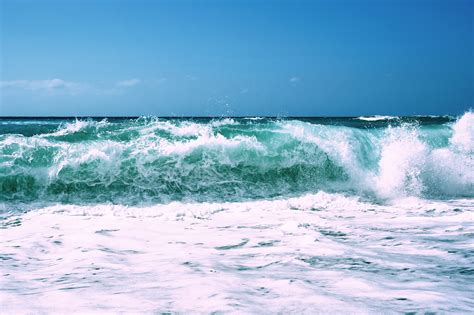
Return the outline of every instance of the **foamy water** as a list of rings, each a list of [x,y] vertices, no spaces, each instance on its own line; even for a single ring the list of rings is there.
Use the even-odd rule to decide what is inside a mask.
[[[259,120],[231,119],[207,121],[143,119],[122,121],[73,121],[39,127],[35,124],[4,123],[0,127],[0,211],[2,215],[0,234],[0,313],[157,313],[166,312],[189,313],[396,313],[411,312],[474,313],[474,209],[473,114],[469,112],[455,120],[434,118],[335,121]]]

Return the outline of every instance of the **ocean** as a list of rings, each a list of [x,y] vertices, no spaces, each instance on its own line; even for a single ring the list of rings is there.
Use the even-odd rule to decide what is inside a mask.
[[[146,117],[101,118],[0,118],[0,313],[265,313],[389,313],[474,313],[474,113],[467,112],[459,117],[450,116],[313,118],[265,117],[231,118],[168,118]]]

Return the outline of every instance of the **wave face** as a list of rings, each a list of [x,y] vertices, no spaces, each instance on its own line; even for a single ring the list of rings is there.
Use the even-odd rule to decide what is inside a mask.
[[[294,196],[318,191],[339,192],[380,200],[411,196],[438,199],[474,196],[474,113],[468,112],[458,119],[447,117],[422,117],[379,119],[341,118],[281,119],[224,118],[220,119],[162,119],[156,118],[85,120],[45,119],[41,120],[0,119],[0,202],[26,202],[36,201],[68,203],[108,202],[125,204],[164,203],[175,201],[211,202],[235,201]]]

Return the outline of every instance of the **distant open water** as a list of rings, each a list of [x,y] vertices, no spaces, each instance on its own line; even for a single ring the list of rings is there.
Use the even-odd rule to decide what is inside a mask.
[[[332,118],[152,118],[69,119],[65,118],[0,118],[0,313],[132,312],[347,313],[407,313],[411,312],[474,313],[474,113],[468,112],[460,117],[392,117],[388,116]]]

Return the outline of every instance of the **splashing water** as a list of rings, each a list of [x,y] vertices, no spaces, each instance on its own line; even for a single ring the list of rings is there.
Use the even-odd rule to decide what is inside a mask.
[[[437,124],[403,123],[375,128],[365,128],[361,123],[357,128],[332,124],[319,124],[290,120],[225,120],[201,121],[146,119],[115,121],[79,121],[63,124],[57,131],[29,135],[4,133],[0,139],[0,148],[2,168],[0,176],[1,200],[11,202],[40,200],[52,202],[107,202],[133,204],[146,202],[247,200],[280,196],[292,196],[322,189],[337,192],[355,192],[365,197],[386,198],[413,196],[436,198],[472,197],[473,114],[469,112],[457,121]]]

